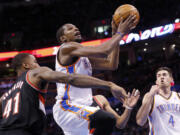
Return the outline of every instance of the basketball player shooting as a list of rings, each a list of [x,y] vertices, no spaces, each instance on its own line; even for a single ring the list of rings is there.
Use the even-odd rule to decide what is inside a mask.
[[[80,44],[82,38],[79,29],[75,25],[71,24],[65,24],[58,29],[57,34],[57,39],[61,44],[57,53],[56,58],[56,71],[57,71],[69,74],[75,73],[87,75],[92,75],[92,69],[110,70],[114,70],[118,67],[119,59],[119,42],[124,34],[128,33],[134,26],[136,15],[131,15],[125,20],[120,22],[116,28],[112,21],[113,32],[114,34],[111,39],[104,43],[96,47],[88,46],[84,46]],[[97,114],[94,120],[99,116],[103,116],[101,120],[105,127],[109,126],[110,127],[114,127],[116,122],[113,114],[105,112],[100,109],[91,106],[93,102],[92,92],[92,88],[82,89],[68,85],[57,83],[57,92],[56,103],[53,108],[53,114],[54,118],[57,123],[63,130],[66,135],[88,135],[89,133],[88,125],[92,120],[89,116],[93,114]],[[122,88],[119,92],[121,96],[114,94],[113,95],[121,101],[124,101],[127,96],[126,91]],[[109,131],[103,129],[110,129],[108,128],[100,128],[104,131],[103,135],[109,134]],[[79,111],[84,113],[79,119],[76,114]]]

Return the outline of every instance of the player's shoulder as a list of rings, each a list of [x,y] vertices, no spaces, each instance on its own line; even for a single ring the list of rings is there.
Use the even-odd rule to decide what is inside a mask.
[[[79,43],[77,42],[65,42],[67,43],[63,43],[60,47],[61,51],[62,49],[71,48],[79,48],[83,46]]]
[[[66,56],[66,58],[70,57],[70,59],[73,57],[78,57],[80,52],[83,52],[85,48],[81,44],[74,42],[71,42],[67,43],[63,46],[59,52],[59,59],[61,56],[61,60],[63,56]]]
[[[80,43],[74,42],[67,42],[65,43],[64,43],[60,46],[59,50],[59,54],[60,52],[62,57],[62,55],[67,55],[72,54],[70,53],[78,49],[83,47]]]
[[[141,102],[146,103],[146,101],[150,98],[152,98],[152,97],[148,91],[144,96],[143,99],[143,101]],[[153,96],[153,100],[154,100],[155,96]]]
[[[34,69],[30,70],[29,69],[29,74],[32,74],[30,75],[35,76],[39,74],[43,73],[47,71],[51,71],[53,70],[48,67],[44,66],[41,67],[38,67]]]
[[[178,97],[180,100],[180,92],[173,91],[173,93],[175,93]]]

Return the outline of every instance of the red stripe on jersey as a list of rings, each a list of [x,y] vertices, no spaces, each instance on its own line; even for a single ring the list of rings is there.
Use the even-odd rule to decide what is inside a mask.
[[[41,94],[37,95],[39,96],[39,100],[45,105],[45,99]]]
[[[41,89],[36,86],[30,82],[29,77],[29,70],[26,75],[26,80],[28,84],[36,90],[43,93],[47,93],[47,90],[46,89],[44,90]]]
[[[94,95],[93,97],[96,102],[100,107],[102,110],[103,108],[103,106]]]

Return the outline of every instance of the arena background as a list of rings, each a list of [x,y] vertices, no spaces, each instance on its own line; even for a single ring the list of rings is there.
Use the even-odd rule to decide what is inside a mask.
[[[54,69],[55,56],[54,55],[58,47],[58,43],[56,40],[56,31],[63,23],[72,23],[78,26],[83,36],[83,45],[97,45],[111,37],[111,28],[110,24],[113,12],[120,5],[127,3],[134,5],[140,11],[140,22],[136,28],[120,42],[121,47],[120,56],[120,62],[118,70],[114,71],[94,71],[94,76],[106,80],[112,81],[123,87],[128,91],[132,91],[133,87],[139,89],[141,93],[141,97],[137,105],[133,111],[130,119],[125,129],[121,130],[114,129],[113,135],[148,135],[148,123],[143,128],[138,126],[135,122],[135,116],[145,94],[150,88],[154,84],[155,78],[154,74],[156,69],[161,66],[167,66],[173,69],[175,82],[175,85],[172,90],[180,91],[180,0],[90,0],[92,1],[84,0],[0,0],[0,93],[1,95],[10,88],[15,79],[15,74],[10,65],[12,56],[20,52],[28,52],[34,54],[38,59],[40,65],[50,67]],[[63,135],[61,129],[57,126],[52,117],[52,107],[55,101],[54,97],[56,96],[56,86],[51,83],[47,96],[46,107],[48,122],[45,135]],[[94,91],[94,94],[102,94],[106,96],[114,109],[120,114],[122,113],[124,109],[120,103],[108,92],[99,89]]]

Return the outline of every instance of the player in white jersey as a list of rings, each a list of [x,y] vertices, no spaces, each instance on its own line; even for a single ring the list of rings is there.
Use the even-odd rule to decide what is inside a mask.
[[[75,73],[88,75],[92,75],[92,69],[102,69],[106,70],[108,69],[112,70],[118,67],[119,57],[119,47],[118,43],[125,33],[129,32],[133,27],[134,29],[134,24],[135,16],[131,15],[124,21],[119,24],[118,28],[115,28],[114,22],[112,23],[114,36],[109,40],[101,45],[97,47],[87,46],[83,46],[79,43],[82,39],[79,29],[75,25],[71,24],[66,24],[59,28],[57,32],[57,38],[62,44],[59,49],[56,58],[56,70],[59,71],[70,74]],[[58,124],[64,131],[66,135],[89,135],[88,125],[89,121],[94,121],[89,117],[93,115],[91,114],[100,113],[102,117],[103,115],[103,119],[101,119],[102,125],[101,129],[105,131],[104,135],[109,133],[112,131],[107,131],[102,128],[111,129],[107,127],[113,127],[115,123],[115,119],[113,115],[109,113],[105,112],[99,110],[99,108],[91,107],[93,100],[92,95],[91,84],[88,84],[90,88],[82,89],[70,86],[70,85],[57,84],[57,88],[58,94],[56,98],[57,99],[56,103],[53,108],[53,112],[54,118]],[[120,96],[113,93],[112,94],[116,97],[122,100],[127,96],[125,90],[121,88],[120,92],[121,94]],[[94,120],[99,118],[95,117]]]
[[[136,117],[138,125],[143,126],[146,122],[148,118],[149,124],[149,126],[150,130],[149,135],[179,135],[180,133],[180,97],[179,93],[172,91],[171,90],[171,85],[173,82],[172,70],[166,67],[162,67],[157,70],[156,75],[156,85],[152,86],[149,92],[145,94],[142,104],[142,105],[139,110]]]

